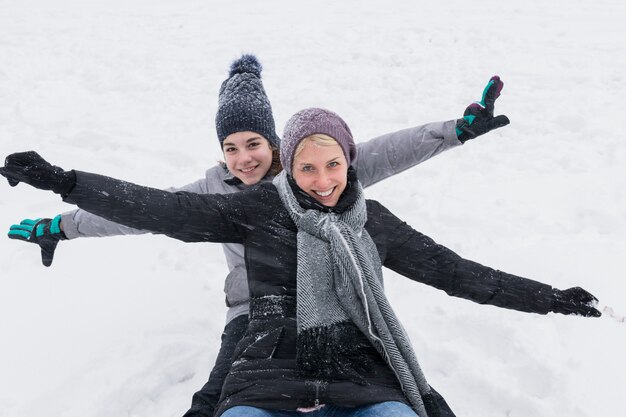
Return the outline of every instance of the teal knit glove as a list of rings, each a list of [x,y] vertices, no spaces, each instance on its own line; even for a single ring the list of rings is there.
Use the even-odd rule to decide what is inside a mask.
[[[473,139],[494,129],[508,125],[510,122],[506,115],[501,115],[494,117],[494,111],[495,101],[499,96],[504,84],[496,74],[490,80],[484,90],[481,101],[472,103],[465,110],[463,119],[458,119],[456,126],[457,137],[463,144],[468,140]]]
[[[25,241],[38,244],[41,249],[42,263],[47,267],[51,266],[53,259],[55,250],[57,245],[60,240],[68,240],[64,233],[60,228],[61,215],[57,215],[53,220],[49,218],[30,220],[32,219],[25,219],[18,225],[12,225],[8,233],[8,238]]]

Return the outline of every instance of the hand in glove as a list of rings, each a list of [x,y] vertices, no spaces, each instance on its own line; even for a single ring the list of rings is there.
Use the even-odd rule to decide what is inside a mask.
[[[601,317],[601,312],[595,308],[597,305],[598,299],[585,290],[579,287],[575,287],[564,290],[553,289],[553,312],[569,315],[572,314],[581,315],[585,317]]]
[[[47,268],[51,265],[56,247],[59,241],[68,239],[60,228],[61,215],[59,215],[52,219],[46,218],[33,220],[29,219],[25,219],[18,225],[12,225],[8,234],[9,238],[25,241],[38,244],[41,249],[42,262]]]
[[[6,177],[11,186],[15,186],[20,182],[24,182],[36,188],[46,190],[50,190],[64,197],[74,188],[76,180],[74,171],[65,171],[61,168],[50,164],[34,151],[29,152],[15,153],[6,157],[4,167],[0,167],[0,174]]]
[[[457,119],[456,129],[457,137],[462,143],[495,129],[508,125],[510,122],[507,116],[501,115],[494,117],[494,107],[495,101],[499,96],[504,84],[496,74],[490,80],[484,90],[481,101],[472,103],[466,108],[463,119]]]

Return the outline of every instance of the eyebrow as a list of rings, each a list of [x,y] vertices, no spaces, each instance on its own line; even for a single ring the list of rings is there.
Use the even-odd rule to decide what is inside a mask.
[[[246,140],[246,144],[251,142],[252,141],[257,140],[261,138],[261,136],[255,136]],[[227,141],[223,142],[223,146],[236,146],[235,144],[231,142],[225,142]]]
[[[313,165],[312,163],[308,162],[301,162],[300,161],[299,166],[308,165]],[[339,156],[332,159],[324,163],[327,164],[336,160],[340,158]]]

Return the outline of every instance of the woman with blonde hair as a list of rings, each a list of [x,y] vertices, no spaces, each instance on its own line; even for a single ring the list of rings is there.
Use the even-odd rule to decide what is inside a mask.
[[[479,303],[541,314],[552,312],[598,317],[594,296],[578,287],[562,291],[548,285],[486,267],[463,258],[407,225],[376,201],[366,200],[353,168],[356,150],[350,129],[338,115],[325,109],[312,108],[296,113],[286,125],[281,147],[281,160],[284,170],[274,180],[231,195],[202,195],[184,192],[170,193],[79,171],[67,171],[49,164],[34,152],[9,155],[0,171],[14,185],[21,181],[60,194],[64,200],[111,220],[185,241],[231,242],[244,244],[251,300],[249,325],[242,340],[238,343],[233,364],[226,378],[216,416],[293,417],[302,415],[335,417],[414,416],[426,417],[454,415],[443,399],[429,386],[407,336],[385,296],[382,285],[382,265],[414,280],[440,289],[451,295]]]

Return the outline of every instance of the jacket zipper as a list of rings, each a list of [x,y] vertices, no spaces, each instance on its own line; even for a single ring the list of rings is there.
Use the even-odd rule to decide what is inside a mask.
[[[314,404],[315,407],[319,407],[320,403],[319,396],[319,390],[321,382],[322,381],[315,381],[316,392]]]

